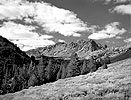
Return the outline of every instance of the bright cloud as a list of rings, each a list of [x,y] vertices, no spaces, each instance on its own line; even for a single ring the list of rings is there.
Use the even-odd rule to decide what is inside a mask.
[[[122,39],[124,37],[118,36],[116,36],[116,39]]]
[[[20,19],[24,18],[25,22],[29,23],[36,22],[44,28],[42,29],[49,33],[52,32],[59,33],[65,36],[72,36],[79,37],[82,35],[78,32],[88,31],[94,28],[92,27],[87,27],[87,26],[81,19],[77,18],[77,15],[71,11],[56,7],[51,5],[47,3],[41,2],[42,3],[38,2],[32,3],[26,2],[22,2],[22,0],[13,0],[15,1],[9,0],[3,0],[1,1],[0,10],[0,19],[9,19],[7,20],[14,19]],[[33,19],[33,20],[29,18],[30,17],[34,18]],[[7,2],[4,2],[5,1]]]
[[[17,24],[12,22],[4,22],[3,26],[0,27],[0,35],[7,38],[8,39],[12,40],[12,42],[18,45],[21,49],[25,51],[31,49],[38,48],[36,47],[41,47],[53,44],[55,43],[51,40],[48,40],[53,38],[53,36],[47,35],[43,35],[39,36],[38,33],[33,32],[31,31],[35,29],[35,27],[22,25],[21,24]]]
[[[35,21],[39,23],[43,28],[45,30],[48,32],[57,32],[65,36],[74,36],[79,37],[80,35],[80,34],[76,32],[79,32],[86,31],[87,29],[86,24],[83,23],[85,22],[82,22],[78,17],[77,19],[77,15],[72,12],[68,10],[61,9],[54,6],[52,6],[46,3],[37,3],[36,12],[37,16],[35,17]]]
[[[131,38],[127,38],[129,39],[125,39],[124,42],[128,43],[131,42]]]
[[[7,4],[5,5],[6,4],[0,5],[0,17],[1,21],[3,19],[22,19],[23,17],[34,16],[35,9],[34,8],[31,4],[27,3],[21,4],[15,2],[17,1],[9,1],[11,0],[7,1]]]
[[[112,23],[111,23],[105,26],[104,29],[101,30],[94,33],[88,36],[90,37],[87,38],[92,39],[96,39],[96,40],[110,38],[117,37],[115,36],[121,35],[127,31],[123,28],[120,28],[118,27],[120,23],[118,22],[114,22]]]
[[[9,21],[11,22],[4,22],[4,23],[0,28],[0,35],[7,38],[8,39],[18,39],[16,40],[21,39],[39,39],[37,38],[42,39],[50,39],[54,37],[50,35],[43,35],[39,36],[38,33],[32,32],[35,28],[36,27],[30,26],[26,26],[21,24],[17,24],[13,22]]]
[[[65,40],[63,40],[59,39],[58,42],[65,42]]]
[[[24,51],[31,50],[29,49],[34,49],[38,47],[45,47],[46,46],[55,44],[56,43],[51,40],[46,39],[42,39],[38,38],[39,39],[27,39],[21,40],[17,40],[11,41],[16,44]]]
[[[5,5],[15,5],[20,4],[25,1],[23,0],[0,0],[0,4]]]
[[[29,26],[25,26],[20,24],[16,24],[12,22],[3,22],[5,23],[1,26],[3,27],[0,27],[0,36],[1,34],[4,38],[5,37],[9,39],[22,39],[37,38],[38,36],[38,34],[34,32],[31,31],[35,29],[35,27]]]
[[[113,9],[109,9],[110,12],[115,12],[125,14],[131,14],[131,0],[94,0],[97,1],[102,1],[106,4],[113,3],[113,4],[117,4]],[[125,5],[125,3],[126,3],[126,4]],[[118,4],[119,4],[119,5],[118,6]]]
[[[90,31],[94,29],[94,27],[90,26],[87,27],[87,23],[86,25],[81,19],[80,20],[74,12],[53,6],[50,4],[43,2],[36,2],[32,3],[25,0],[0,0],[0,20],[6,20],[9,22],[4,22],[4,23],[0,25],[0,35],[9,39],[16,44],[23,50],[27,50],[54,44],[54,41],[50,40],[51,39],[54,37],[50,35],[40,35],[34,31],[39,27],[40,26],[34,26],[35,25],[33,23],[37,23],[39,25],[43,28],[43,31],[45,31],[49,33],[58,33],[65,36],[70,36],[79,37],[82,35],[78,32],[89,31]],[[16,20],[17,19],[24,21],[26,23],[30,23],[30,26],[19,24],[12,22],[12,20]],[[33,26],[31,26],[31,22],[33,25]],[[58,40],[61,41],[63,40]]]
[[[127,5],[120,5],[115,7],[112,11],[113,12],[115,12],[125,14],[131,14],[131,5],[129,4]]]

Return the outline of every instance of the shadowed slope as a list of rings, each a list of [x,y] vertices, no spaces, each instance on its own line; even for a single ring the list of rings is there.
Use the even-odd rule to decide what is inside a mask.
[[[19,92],[13,94],[9,94],[2,96],[0,96],[0,100],[99,100],[130,100],[131,98],[131,59],[125,59],[127,60],[120,61],[109,65],[107,69],[98,70],[98,71],[84,75],[79,76],[70,78],[64,79],[59,80],[53,83],[43,84],[45,85],[34,87],[30,87],[29,89],[23,90]]]
[[[116,56],[109,58],[111,59],[111,63],[115,62],[129,58],[131,58],[131,50],[129,50]]]
[[[2,37],[0,37],[0,94],[5,94],[7,93],[19,91],[23,89],[28,88],[31,86],[41,85],[46,83],[53,82],[59,79],[62,79],[75,76],[87,74],[90,72],[94,72],[95,71],[100,67],[102,68],[100,69],[106,69],[108,64],[110,63],[110,56],[109,58],[107,54],[106,56],[106,49],[98,49],[102,46],[96,44],[93,40],[85,41],[82,40],[77,42],[78,43],[73,43],[73,42],[68,45],[64,43],[58,43],[55,45],[46,48],[44,52],[47,51],[50,56],[55,54],[61,56],[62,56],[62,57],[52,57],[41,55],[37,58],[35,59],[34,55],[30,57],[26,55],[26,53],[20,50],[17,46],[10,42],[6,39]],[[112,61],[113,62],[127,58],[128,58],[129,54],[131,53],[127,51],[117,57],[117,56],[114,57]],[[82,57],[88,54],[92,56],[86,58],[79,58]],[[63,45],[65,46],[64,50],[63,49]],[[63,57],[63,55],[64,53],[66,56]],[[93,56],[91,55],[95,55],[96,56]],[[57,51],[61,50],[60,51],[60,52]],[[77,56],[79,55],[80,57]],[[123,57],[122,59],[120,58]]]
[[[65,78],[70,77],[77,76],[81,74],[87,74],[87,73],[96,71],[98,68],[99,67],[103,65],[103,63],[99,62],[97,62],[92,58],[87,60],[79,59],[77,55],[77,53],[72,53],[75,52],[71,49],[74,47],[78,47],[75,43],[71,43],[69,47],[70,47],[68,52],[71,54],[72,54],[70,58],[66,59],[65,59],[61,57],[50,57],[42,55],[37,59],[36,60],[34,56],[29,57],[26,53],[22,51],[15,45],[5,38],[1,37],[0,38],[0,94],[4,94],[14,92],[19,91],[23,89],[27,88],[31,86],[41,85],[46,83],[56,81],[56,80]],[[96,49],[97,47],[93,46],[89,46],[89,48],[86,48],[86,49],[91,51]],[[88,44],[90,45],[95,45],[93,41],[91,39]],[[60,44],[59,44],[54,45],[58,48]],[[99,65],[97,65],[97,63],[101,64]],[[49,49],[50,51],[49,47],[47,50]],[[79,47],[82,48],[84,47]]]
[[[22,51],[15,45],[5,38],[1,36],[0,37],[0,94],[5,94],[5,93],[17,91],[22,89],[22,85],[19,84],[21,84],[23,80],[22,77],[20,79],[19,77],[22,76],[19,74],[26,73],[24,69],[23,71],[23,68],[27,69],[29,64],[30,64],[30,58],[26,53]],[[19,78],[19,79],[19,81],[14,83],[13,87],[10,87],[10,83],[14,78]]]

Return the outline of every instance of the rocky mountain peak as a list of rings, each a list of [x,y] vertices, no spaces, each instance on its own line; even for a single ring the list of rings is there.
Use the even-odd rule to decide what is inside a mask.
[[[66,42],[58,43],[54,44],[56,45],[47,46],[49,47],[44,47],[40,49],[35,49],[27,51],[27,52],[29,55],[33,54],[37,56],[38,55],[42,55],[40,54],[48,56],[63,57],[70,57],[72,53],[76,52],[81,57],[86,56],[86,54],[89,50],[90,52],[103,48],[102,46],[98,44],[93,40],[89,39],[91,40],[85,40],[81,39],[83,40],[79,40],[76,42],[64,43]],[[81,53],[84,53],[84,55],[82,54],[81,56]]]

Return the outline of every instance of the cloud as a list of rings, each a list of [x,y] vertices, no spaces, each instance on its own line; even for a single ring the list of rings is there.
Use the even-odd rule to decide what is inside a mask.
[[[10,21],[8,22],[4,22],[2,26],[1,28],[0,26],[0,35],[1,35],[9,39],[22,39],[37,38],[38,36],[38,34],[34,32],[31,31],[35,29],[35,27],[30,26],[26,26],[19,24],[14,23]]]
[[[15,5],[20,4],[25,0],[0,0],[0,4],[5,5]]]
[[[52,39],[54,37],[50,35],[42,35],[38,37],[40,38],[38,39]]]
[[[21,50],[26,51],[32,49],[34,49],[40,47],[45,47],[46,46],[55,44],[55,42],[51,40],[46,39],[42,39],[38,38],[39,39],[27,39],[21,40],[17,40],[11,41],[16,44],[20,47]]]
[[[122,39],[124,37],[118,36],[116,36],[116,39]]]
[[[90,39],[95,39],[96,40],[103,39],[116,37],[116,36],[124,34],[126,31],[124,28],[121,28],[117,27],[121,24],[118,22],[115,22],[108,24],[104,27],[105,28],[92,34],[87,37]]]
[[[95,1],[99,1],[100,2],[101,1],[105,3],[106,4],[107,4],[111,3],[115,5],[115,7],[111,9],[108,10],[112,13],[115,12],[125,14],[131,14],[131,0],[93,0]]]
[[[107,43],[109,43],[109,41],[104,41]]]
[[[4,2],[0,1],[3,2],[1,4],[3,5],[0,5],[0,17],[1,21],[3,19],[10,19],[8,20],[13,19],[22,19],[23,17],[34,16],[35,12],[34,14],[35,10],[33,6],[31,5],[33,4],[25,3],[21,3],[20,5],[20,2],[22,1],[18,0],[19,2],[19,3],[15,0],[14,1],[8,0],[9,1],[6,0],[4,0],[2,1]],[[6,1],[6,2],[3,1]]]
[[[4,37],[5,37],[10,40],[14,43],[18,45],[21,49],[25,51],[26,50],[33,49],[39,47],[41,47],[53,44],[55,43],[51,40],[48,39],[50,39],[54,38],[52,37],[54,36],[46,35],[47,34],[39,36],[38,33],[33,32],[33,30],[36,28],[32,26],[27,26],[19,24],[18,24],[11,22],[4,22],[4,23],[0,28],[0,35]]]
[[[30,23],[35,22],[43,27],[43,30],[49,33],[60,33],[61,35],[68,36],[80,37],[82,35],[79,32],[89,31],[93,29],[93,27],[89,26],[87,28],[87,26],[82,20],[77,17],[77,14],[69,10],[67,10],[53,6],[51,4],[43,2],[36,2],[32,3],[25,1],[24,2],[21,0],[13,0],[15,1],[9,0],[3,0],[1,1],[0,10],[0,18],[1,20],[5,19],[10,20],[20,19],[22,20],[23,18],[26,23]],[[30,17],[34,19],[33,20],[31,19],[30,18]],[[5,1],[7,2],[4,2]]]
[[[125,39],[124,42],[128,43],[131,42],[131,38],[127,38],[129,39]]]
[[[121,5],[117,6],[112,10],[109,11],[114,12],[125,14],[131,14],[131,4],[127,4],[129,5]]]
[[[65,42],[65,40],[63,40],[59,39],[58,42]]]
[[[36,12],[37,16],[35,17],[35,21],[39,23],[43,28],[45,30],[48,32],[57,32],[65,36],[73,36],[78,37],[81,35],[78,32],[86,31],[88,29],[86,25],[83,21],[78,18],[77,19],[77,15],[71,11],[60,8],[58,8],[54,6],[52,6],[46,3],[37,3]]]
[[[62,8],[59,8],[48,3],[42,2],[32,2],[32,3],[25,0],[0,0],[0,20],[2,21],[6,20],[6,22],[2,22],[4,23],[0,25],[0,35],[9,39],[14,43],[18,45],[21,49],[25,51],[26,50],[32,49],[49,45],[56,43],[50,39],[52,39],[54,37],[50,35],[40,34],[36,33],[36,29],[40,27],[44,29],[41,29],[45,32],[46,31],[47,33],[56,34],[58,33],[65,36],[69,36],[80,37],[81,35],[80,33],[87,31],[94,31],[94,26],[90,26],[85,23],[79,18],[78,19],[77,14],[69,10],[66,10]],[[27,24],[21,25],[23,24],[19,24],[13,23],[17,20],[21,20],[22,22],[24,21],[25,23],[29,23],[31,24]],[[59,40],[60,42],[65,41],[63,40]],[[36,23],[35,25],[33,24]]]

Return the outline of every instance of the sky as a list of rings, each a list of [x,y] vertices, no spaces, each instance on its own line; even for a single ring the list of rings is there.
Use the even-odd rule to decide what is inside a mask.
[[[0,35],[8,39],[19,46],[21,50],[26,51],[30,49],[34,49],[38,47],[42,47],[55,44],[55,43],[60,42],[70,42],[74,41],[74,42],[81,39],[86,39],[84,40],[92,39],[102,44],[106,44],[110,47],[122,46],[131,41],[131,0],[0,0]]]

